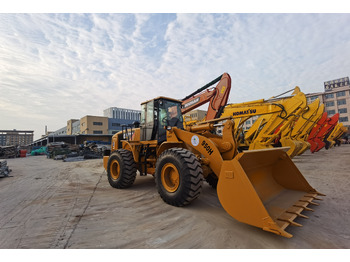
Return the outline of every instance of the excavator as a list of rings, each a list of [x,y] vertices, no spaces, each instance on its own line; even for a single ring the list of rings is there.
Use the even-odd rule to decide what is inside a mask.
[[[231,88],[231,79],[229,74],[225,73],[197,90],[191,94],[182,99],[182,115],[208,102],[209,102],[206,118],[200,121],[206,121],[222,117],[231,116],[235,119],[236,129],[236,137],[238,137],[238,133],[242,131],[242,127],[243,123],[253,116],[258,115],[264,115],[258,121],[263,121],[257,128],[264,126],[269,118],[270,122],[270,130],[274,129],[276,132],[273,136],[277,139],[281,134],[282,131],[288,129],[297,115],[295,114],[296,109],[300,111],[302,107],[306,106],[306,98],[304,94],[300,92],[300,88],[297,87],[267,100],[262,99],[254,101],[227,105],[228,98]],[[302,147],[306,145],[306,142],[290,138],[286,135],[278,139],[282,145],[290,147],[287,154],[293,157]],[[273,139],[268,140],[268,142],[259,142],[251,140],[251,136],[245,140],[243,139],[241,143],[244,143],[238,148],[247,148],[251,149],[264,148],[268,148],[272,147],[271,143]],[[190,120],[185,119],[184,126],[197,124],[199,121],[190,119]],[[297,96],[281,99],[276,98],[289,92],[294,91],[292,95]],[[219,82],[215,88],[210,86]],[[259,135],[263,137],[263,132],[270,132],[264,131]],[[256,131],[250,133],[257,135]]]
[[[327,112],[323,112],[321,116],[317,122],[313,127],[310,132],[307,140],[310,144],[310,150],[313,154],[318,147],[317,143],[315,140],[317,134],[322,127],[325,123],[327,119],[328,115],[328,113]]]
[[[324,112],[322,116],[310,133],[309,138],[308,136],[308,141],[311,145],[310,150],[312,153],[317,152],[327,145],[322,141],[325,139],[326,135],[330,133],[336,125],[338,122],[339,117],[339,113],[336,114],[329,118],[327,112]]]
[[[301,212],[306,211],[312,211],[310,205],[318,205],[317,201],[322,194],[312,187],[298,169],[287,154],[285,148],[277,148],[254,150],[238,153],[235,134],[235,122],[231,116],[216,118],[191,126],[183,126],[182,106],[184,101],[165,97],[158,97],[141,104],[141,121],[138,127],[126,127],[112,137],[111,149],[103,158],[103,163],[109,183],[114,188],[123,189],[132,186],[136,178],[137,170],[141,176],[148,175],[154,176],[157,190],[162,200],[169,205],[178,206],[188,205],[201,195],[203,179],[210,175],[217,177],[217,192],[219,200],[222,206],[230,216],[239,221],[262,229],[284,237],[289,238],[293,235],[285,230],[289,226],[301,226],[295,219],[308,218]],[[222,135],[216,135],[215,130],[222,127]]]
[[[253,116],[260,115],[258,123],[252,126],[250,130],[246,133],[245,137],[240,139],[239,150],[246,149],[269,148],[276,146],[291,147],[286,153],[292,158],[300,152],[310,148],[310,144],[304,140],[297,138],[310,120],[314,113],[317,101],[310,106],[306,106],[306,96],[301,92],[299,87],[287,91],[279,95],[266,100],[262,99],[253,101],[227,105],[228,98],[231,88],[231,79],[229,74],[225,73],[197,90],[191,94],[182,99],[182,115],[204,104],[209,102],[209,104],[206,117],[201,121],[184,119],[184,126],[193,125],[199,122],[225,117],[230,115],[234,118],[236,127],[235,132],[236,137],[239,137],[239,133],[243,135],[243,124]],[[294,91],[291,96],[280,99],[276,98],[292,91]],[[270,135],[265,132],[270,132],[272,138],[265,141],[261,142],[263,135],[265,138]],[[269,128],[262,129],[269,120]],[[219,82],[216,87],[210,87],[217,82]],[[258,133],[260,136],[260,141],[256,140]],[[300,113],[301,117],[296,114]],[[293,95],[300,95],[293,97]]]
[[[323,103],[319,105],[315,113],[311,113],[315,110],[314,106],[316,105],[318,99],[317,98],[314,102],[309,105],[309,111],[312,115],[309,119],[309,120],[299,134],[297,134],[296,139],[297,139],[304,142],[303,148],[296,154],[299,155],[303,154],[306,150],[310,149],[311,145],[308,141],[308,138],[310,133],[313,128],[321,118],[324,111],[324,107],[325,107]]]
[[[319,131],[314,139],[316,142],[318,146],[317,149],[314,150],[314,152],[317,152],[323,148],[326,147],[327,143],[327,138],[328,136],[333,130],[337,124],[339,119],[339,113],[337,113],[331,117],[328,118],[322,127]]]
[[[280,142],[281,140],[282,145],[288,145],[293,143],[297,145],[290,155],[291,159],[292,158],[297,155],[299,155],[307,149],[310,148],[310,144],[302,138],[303,135],[308,133],[310,129],[307,127],[315,125],[312,120],[317,114],[319,107],[320,109],[319,99],[317,99],[305,107],[301,114],[296,116],[296,120],[292,124],[290,128],[287,128],[282,132]],[[322,108],[324,107],[322,103]]]
[[[231,116],[236,119],[237,130],[242,130],[243,123],[253,116],[260,115],[259,117],[245,134],[242,149],[247,149],[251,150],[256,149],[272,148],[279,142],[284,147],[289,147],[287,154],[292,157],[300,150],[303,145],[303,143],[297,140],[293,140],[286,136],[282,136],[283,132],[290,132],[297,118],[307,106],[305,94],[301,92],[299,87],[296,87],[280,95],[293,91],[292,96],[279,99],[275,97],[265,101],[264,99],[236,104],[230,104],[225,107],[222,117]]]
[[[212,120],[220,117],[227,103],[229,96],[231,88],[231,78],[229,74],[225,73],[220,76],[205,85],[189,95],[182,99],[182,104],[181,111],[183,115],[205,104],[205,103],[209,103],[206,115],[202,121]],[[190,119],[184,122],[185,126],[193,124],[199,121]],[[218,82],[215,88],[211,86]]]
[[[335,145],[336,145],[340,146],[341,142],[340,138],[346,133],[348,132],[348,128],[343,125],[343,123],[338,123],[333,130],[329,135],[327,138],[327,141],[326,146],[327,146],[328,143],[328,148],[325,149],[331,148]]]

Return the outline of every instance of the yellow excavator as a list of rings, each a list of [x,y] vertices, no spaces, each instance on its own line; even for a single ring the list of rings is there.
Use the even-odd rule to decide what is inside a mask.
[[[214,176],[217,180],[217,194],[222,207],[234,218],[239,221],[288,238],[293,236],[285,230],[289,226],[302,226],[294,220],[300,217],[307,218],[302,212],[312,210],[309,205],[319,205],[313,200],[319,200],[320,193],[310,185],[286,153],[284,148],[278,148],[254,150],[238,153],[235,132],[235,123],[231,117],[213,119],[196,125],[183,128],[183,118],[181,112],[182,101],[164,97],[158,97],[141,104],[141,119],[140,124],[133,127],[124,127],[123,130],[113,136],[111,146],[111,151],[106,153],[103,159],[103,165],[107,172],[107,177],[110,185],[115,188],[121,189],[130,187],[135,182],[137,171],[142,175],[153,175],[158,192],[163,201],[174,206],[185,206],[198,198],[201,192],[203,180],[209,176]],[[216,128],[222,128],[222,135],[215,134]]]
[[[263,99],[254,101],[235,104],[230,104],[226,106],[221,116],[224,118],[230,116],[236,119],[236,135],[238,138],[238,132],[242,133],[243,123],[253,116],[258,115],[260,116],[254,123],[244,136],[242,148],[251,150],[256,149],[273,148],[276,142],[280,142],[283,147],[289,147],[287,153],[291,158],[302,148],[303,143],[297,140],[289,138],[288,134],[295,124],[295,122],[299,116],[304,111],[307,106],[307,102],[304,93],[301,92],[299,87],[296,87],[280,95],[293,91],[292,96],[279,99],[275,97],[268,100]]]
[[[299,155],[307,149],[310,148],[310,144],[306,140],[302,139],[303,134],[308,134],[311,130],[312,126],[314,126],[316,122],[313,122],[313,118],[317,115],[318,110],[320,107],[319,99],[317,99],[305,107],[300,114],[301,115],[296,115],[295,122],[291,124],[290,128],[286,128],[281,134],[281,140],[282,145],[286,145],[290,144],[291,145],[295,144],[296,146],[290,155],[291,159],[292,158],[297,155]],[[311,128],[307,127],[311,126]]]
[[[348,131],[347,127],[346,127],[341,123],[337,123],[337,124],[333,130],[326,139],[328,143],[327,144],[326,149],[333,147],[334,145],[338,145],[338,147],[341,143],[340,139],[344,133],[345,133]]]
[[[298,154],[303,148],[309,148],[310,144],[303,140],[297,138],[310,120],[315,106],[317,102],[313,103],[311,107],[307,106],[305,95],[301,92],[299,87],[287,91],[279,95],[266,100],[262,99],[253,101],[226,105],[231,87],[231,79],[229,74],[225,73],[188,96],[182,100],[182,114],[186,113],[205,103],[210,101],[205,119],[199,121],[187,118],[183,121],[185,126],[195,125],[200,122],[217,118],[230,116],[234,118],[235,124],[235,136],[238,138],[239,150],[248,149],[254,149],[271,148],[275,146],[281,146],[291,148],[286,152],[291,158]],[[260,115],[258,120],[244,135],[243,128],[243,124],[252,117]],[[291,96],[282,98],[277,98],[292,91],[294,91]],[[215,88],[209,86],[219,82]]]

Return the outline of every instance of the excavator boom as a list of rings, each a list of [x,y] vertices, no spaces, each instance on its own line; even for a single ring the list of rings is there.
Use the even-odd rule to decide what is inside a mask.
[[[295,88],[282,94],[284,94],[293,90],[292,96],[277,99],[280,95],[267,100],[259,100],[235,104],[230,104],[225,107],[222,117],[232,116],[233,118],[241,120],[235,120],[236,124],[236,136],[242,132],[243,123],[253,116],[260,116],[245,134],[243,148],[249,147],[249,149],[258,149],[271,148],[279,142],[285,147],[290,147],[287,153],[292,158],[302,147],[304,143],[291,138],[286,135],[295,123],[298,117],[306,108],[307,104],[305,95],[301,92],[299,87],[295,87]]]
[[[223,109],[227,103],[231,88],[231,80],[230,76],[226,73],[225,73],[220,76],[197,90],[191,94],[182,99],[182,114],[184,114],[195,109],[204,104],[209,102],[206,118],[205,120],[211,120],[217,118],[219,118],[221,114]],[[213,84],[218,83],[215,88],[210,88]]]

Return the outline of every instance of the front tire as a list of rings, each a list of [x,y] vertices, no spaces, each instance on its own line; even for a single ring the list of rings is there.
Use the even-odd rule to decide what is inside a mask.
[[[207,179],[205,179],[208,184],[213,188],[215,189],[217,188],[218,180],[218,179],[215,174],[211,173],[205,178]]]
[[[120,189],[127,188],[131,186],[135,182],[137,168],[133,156],[132,152],[124,149],[119,149],[111,154],[108,161],[107,168],[107,175],[109,183],[112,187]]]
[[[203,172],[200,163],[194,154],[187,150],[182,148],[171,148],[171,149],[164,151],[160,156],[156,164],[156,168],[155,179],[157,188],[160,195],[164,202],[174,206],[184,206],[189,204],[198,197],[202,189],[203,177]]]

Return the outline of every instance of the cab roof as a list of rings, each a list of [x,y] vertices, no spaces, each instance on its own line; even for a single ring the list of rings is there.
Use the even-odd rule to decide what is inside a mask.
[[[147,103],[151,101],[163,99],[163,100],[167,100],[179,103],[183,103],[181,102],[183,101],[167,97],[162,96],[158,96],[160,97],[157,97],[153,99],[151,99],[141,103],[141,105]]]

